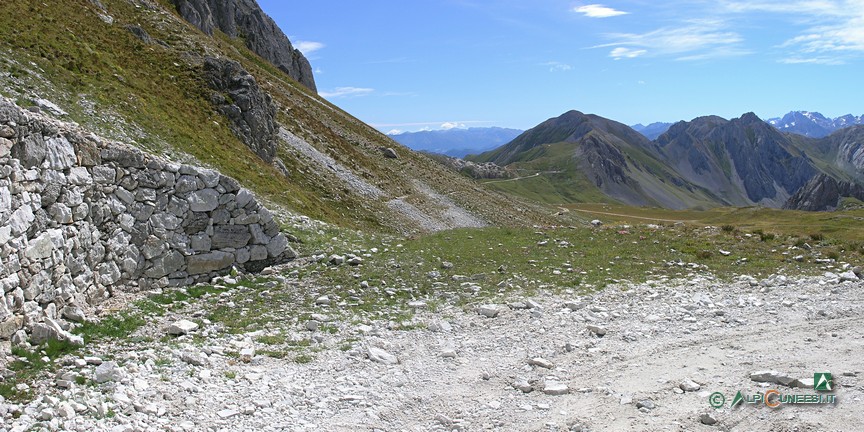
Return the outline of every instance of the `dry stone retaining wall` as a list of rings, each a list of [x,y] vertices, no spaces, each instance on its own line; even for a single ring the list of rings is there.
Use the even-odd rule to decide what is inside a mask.
[[[0,97],[0,290],[0,338],[62,339],[74,338],[68,331],[68,321],[82,321],[86,310],[110,297],[118,289],[142,290],[185,285],[208,279],[236,265],[258,268],[295,256],[269,211],[235,180],[210,170],[169,162],[117,143],[109,142],[71,126],[22,109]]]

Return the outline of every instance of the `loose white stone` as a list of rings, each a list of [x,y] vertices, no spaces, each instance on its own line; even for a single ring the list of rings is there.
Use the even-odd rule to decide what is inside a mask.
[[[546,381],[544,384],[543,393],[549,395],[563,395],[569,393],[569,388],[566,384],[554,381]]]
[[[367,351],[368,358],[372,361],[383,364],[393,365],[399,363],[398,357],[382,349],[375,347],[369,347]]]
[[[168,334],[175,335],[184,335],[198,328],[198,324],[194,322],[182,319],[173,323],[169,326],[167,330]]]

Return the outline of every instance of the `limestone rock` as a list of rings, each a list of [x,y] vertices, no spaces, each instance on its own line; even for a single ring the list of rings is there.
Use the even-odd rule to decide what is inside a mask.
[[[186,199],[188,203],[191,211],[202,212],[212,211],[218,207],[220,194],[214,189],[207,188],[193,193]]]
[[[251,234],[247,226],[241,225],[221,225],[223,226],[214,227],[214,232],[211,241],[212,249],[233,248],[238,248],[246,246],[251,238]]]
[[[529,365],[536,366],[548,369],[550,369],[554,368],[554,364],[550,361],[541,357],[537,357],[529,360],[528,363]]]
[[[248,48],[268,61],[297,81],[313,91],[317,91],[311,66],[301,52],[293,47],[289,40],[272,19],[263,12],[253,0],[230,0],[226,1],[210,0],[174,0],[180,15],[208,35],[212,35],[217,28],[230,37],[234,38],[242,36]]]
[[[210,99],[216,107],[229,121],[229,126],[234,134],[262,159],[267,162],[272,162],[275,155],[275,142],[278,127],[275,120],[276,109],[270,96],[261,89],[253,76],[243,69],[239,63],[231,60],[207,57],[204,62],[205,80],[214,92]]]
[[[487,305],[482,305],[477,308],[477,313],[485,317],[490,318],[494,318],[498,316],[500,309],[497,305],[491,304],[485,304]]]
[[[697,383],[693,381],[688,379],[680,383],[679,386],[680,389],[686,392],[694,392],[700,390],[701,386]]]
[[[233,263],[235,259],[234,254],[220,251],[213,251],[213,252],[191,256],[186,258],[187,266],[187,272],[191,275],[214,272],[220,270],[230,267]]]
[[[199,324],[183,319],[181,319],[171,324],[168,328],[167,333],[171,335],[184,335],[197,329]]]
[[[547,380],[544,384],[543,393],[549,395],[564,395],[569,393],[569,388],[566,384],[555,381]]]
[[[717,423],[717,419],[712,414],[708,413],[703,413],[705,414],[700,415],[699,420],[702,424],[709,425],[713,425]]]
[[[72,334],[62,328],[55,320],[46,317],[43,323],[33,323],[31,330],[30,339],[32,343],[39,344],[51,341],[66,341],[74,345],[84,346],[83,337]]]
[[[390,365],[394,365],[399,363],[399,359],[395,355],[391,354],[384,350],[380,348],[374,347],[369,347],[367,351],[368,358],[372,361],[378,363]]]
[[[109,362],[104,362],[95,368],[93,380],[98,383],[117,382],[121,381],[125,375],[122,369],[114,361],[107,361]]]
[[[597,336],[602,337],[606,335],[607,331],[604,327],[599,326],[595,325],[588,325],[586,328],[592,333],[596,335]]]

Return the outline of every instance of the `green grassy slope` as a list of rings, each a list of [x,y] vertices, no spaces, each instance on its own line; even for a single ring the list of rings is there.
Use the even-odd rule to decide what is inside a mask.
[[[440,207],[436,201],[412,186],[416,179],[494,223],[533,224],[546,213],[529,204],[514,206],[510,197],[482,189],[476,184],[403,147],[303,87],[246,48],[240,40],[232,40],[221,34],[206,36],[178,16],[169,0],[138,4],[125,0],[103,0],[104,12],[88,0],[57,0],[49,4],[17,1],[0,3],[0,92],[26,106],[35,97],[49,99],[70,113],[66,118],[109,138],[127,142],[178,161],[205,164],[236,178],[267,201],[313,217],[351,227],[390,230],[410,229],[410,221],[399,219],[386,207],[386,200],[402,197],[424,211]],[[289,170],[287,178],[255,156],[226,126],[227,120],[214,110],[209,101],[210,91],[201,79],[200,60],[204,55],[234,58],[250,72],[279,107],[278,120],[285,129],[302,138],[387,194],[380,200],[369,200],[348,189],[330,172],[282,148],[277,152]],[[126,29],[129,24],[142,27],[155,42],[146,44]],[[378,147],[395,147],[400,156],[397,160],[381,158]]]

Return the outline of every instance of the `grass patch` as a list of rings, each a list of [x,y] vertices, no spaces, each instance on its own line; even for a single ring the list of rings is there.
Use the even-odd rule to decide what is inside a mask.
[[[17,403],[29,401],[34,396],[32,388],[19,389],[17,384],[26,384],[29,388],[37,379],[45,378],[56,368],[54,360],[66,354],[75,352],[80,348],[65,341],[49,341],[32,351],[19,347],[11,347],[11,355],[17,358],[8,363],[7,368],[15,374],[14,379],[10,381],[0,383],[0,395],[7,400]]]
[[[377,241],[380,252],[365,258],[361,266],[318,264],[303,269],[298,277],[310,279],[336,302],[345,302],[353,313],[367,319],[394,321],[396,328],[412,329],[416,324],[409,302],[420,300],[430,304],[450,304],[461,306],[487,301],[498,301],[513,293],[532,295],[545,291],[589,292],[622,281],[638,283],[650,280],[685,277],[695,272],[708,273],[727,281],[740,274],[765,277],[776,272],[788,274],[817,274],[824,270],[814,260],[796,261],[788,251],[800,243],[800,237],[788,236],[755,228],[755,235],[708,226],[647,224],[643,221],[625,228],[609,224],[598,228],[560,228],[550,229],[506,228],[459,229],[410,238],[379,237]],[[831,252],[825,247],[837,242],[826,241],[805,253],[814,255]],[[849,262],[860,261],[860,254],[848,253],[841,257]],[[446,261],[452,263],[453,267],[441,265]],[[366,281],[367,288],[361,287],[360,281]]]
[[[289,352],[285,351],[284,351],[268,349],[269,350],[260,350],[259,353],[266,356],[277,359],[282,359],[287,357]]]
[[[294,357],[294,362],[300,364],[306,364],[310,363],[314,360],[314,356],[310,354],[304,354],[306,353],[302,354],[299,354]]]
[[[116,339],[128,339],[132,333],[147,323],[147,321],[141,312],[135,311],[122,311],[113,315],[106,316],[97,322],[86,322],[76,329],[75,332],[83,337],[86,344],[95,340],[107,338]]]
[[[282,335],[264,335],[256,338],[255,340],[260,343],[267,345],[277,345],[285,342],[285,337]]]

